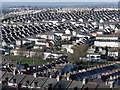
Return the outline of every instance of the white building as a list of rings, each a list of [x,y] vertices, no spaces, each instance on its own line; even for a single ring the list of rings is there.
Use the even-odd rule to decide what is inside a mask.
[[[35,36],[39,38],[50,39],[54,39],[54,35],[52,35],[49,33],[45,34],[39,34]]]
[[[73,45],[62,45],[62,48],[66,49],[68,53],[74,53],[74,50],[72,49]]]
[[[95,41],[94,44],[95,46],[100,47],[107,47],[105,46],[110,47],[120,47],[120,42],[112,41],[110,41],[106,40],[108,41],[102,40],[98,40],[100,41]]]
[[[65,29],[65,34],[71,34],[70,30],[68,28],[66,31]]]
[[[16,45],[18,46],[22,45],[26,43],[30,43],[30,41],[26,39],[22,39],[20,40],[16,40]]]
[[[87,55],[87,59],[90,60],[100,60],[101,59],[101,55],[96,53],[88,53]]]
[[[62,40],[70,40],[72,38],[71,34],[65,34],[61,36]]]
[[[52,53],[44,52],[44,60],[48,59],[46,58],[51,58],[52,55],[52,58],[58,59],[57,58],[63,55],[62,53]]]
[[[119,52],[117,51],[109,51],[108,54],[108,56],[116,58],[118,58],[119,54]]]
[[[110,47],[120,47],[120,41],[118,36],[97,36],[95,41],[94,44],[95,46],[100,47],[107,47],[105,46]]]

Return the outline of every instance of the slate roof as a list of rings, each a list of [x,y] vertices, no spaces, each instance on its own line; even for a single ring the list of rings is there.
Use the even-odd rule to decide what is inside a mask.
[[[58,83],[56,79],[54,78],[48,78],[47,80],[42,87],[43,88],[44,88],[50,84],[52,84],[52,88],[54,88],[57,83]]]
[[[8,77],[8,81],[13,78],[14,75],[11,73],[5,73],[2,77],[2,81],[6,80],[4,79]]]
[[[73,89],[77,87],[79,89],[81,89],[83,86],[82,82],[78,81],[74,81],[69,85],[68,89]]]
[[[86,83],[88,84],[83,85],[82,90],[86,89],[87,88],[89,90],[89,89],[96,90],[96,89],[98,85],[97,83],[91,82]]]
[[[39,77],[35,79],[31,84],[32,87],[34,87],[34,82],[37,82],[38,86],[38,87],[42,87],[45,82],[46,82],[47,78],[45,77]]]
[[[2,71],[11,72],[12,72],[12,69],[7,67],[8,68],[2,68]]]
[[[12,79],[10,81],[12,84],[14,78],[15,80],[16,78],[16,83],[20,83],[22,80],[26,75],[22,74],[17,74],[15,75],[14,75]]]
[[[22,85],[26,85],[27,81],[30,82],[28,84],[30,85],[33,81],[35,79],[34,76],[30,75],[28,75],[20,82]]]
[[[107,90],[105,89],[110,90],[110,86],[103,84],[100,83],[97,88],[99,90],[100,89],[104,90],[102,89]]]
[[[118,68],[118,66],[114,65],[110,65],[112,66],[102,67],[104,68],[99,68],[85,72],[79,73],[74,74],[70,75],[70,78],[73,80],[79,80],[85,77],[89,77],[88,78],[90,77],[91,79],[91,75],[97,74],[101,74],[106,72],[111,71]]]
[[[1,71],[0,72],[0,78],[7,72]]]
[[[6,86],[4,86],[3,85],[2,90],[16,90],[16,87]]]
[[[55,89],[62,88],[60,89],[64,90],[69,87],[69,86],[72,81],[62,80],[60,80],[55,87]]]

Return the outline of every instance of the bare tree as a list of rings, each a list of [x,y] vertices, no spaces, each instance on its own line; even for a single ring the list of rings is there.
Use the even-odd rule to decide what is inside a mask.
[[[44,56],[44,54],[39,50],[35,50],[35,54],[34,54],[33,58],[37,58],[43,60]]]
[[[86,57],[86,53],[89,47],[89,45],[85,44],[81,44],[83,45],[75,46],[73,47],[74,53],[68,56],[68,60],[73,61],[71,62],[75,62],[78,61],[80,57]]]

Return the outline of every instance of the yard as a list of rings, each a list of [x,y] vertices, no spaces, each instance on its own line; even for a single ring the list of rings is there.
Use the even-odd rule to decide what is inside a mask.
[[[6,58],[10,59],[14,61],[19,61],[23,64],[46,64],[51,61],[46,61],[38,59],[31,58],[25,57],[11,56],[2,56],[2,58]]]

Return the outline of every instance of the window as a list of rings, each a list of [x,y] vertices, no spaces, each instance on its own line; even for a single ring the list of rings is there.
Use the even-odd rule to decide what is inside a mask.
[[[98,59],[100,59],[100,56],[95,57]]]
[[[91,56],[91,59],[95,59],[95,56]]]

